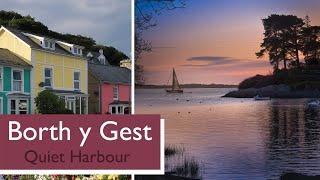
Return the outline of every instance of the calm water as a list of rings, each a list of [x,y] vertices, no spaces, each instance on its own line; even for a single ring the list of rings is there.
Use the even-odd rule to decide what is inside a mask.
[[[305,105],[306,99],[276,99],[269,101],[254,101],[251,99],[219,98],[224,94],[233,89],[185,89],[186,93],[182,94],[166,94],[163,89],[140,89],[136,91],[136,113],[160,113],[166,120],[166,144],[183,144],[190,155],[195,157],[204,166],[203,179],[279,179],[280,174],[287,172],[298,172],[308,174],[320,174],[320,109],[308,109]]]

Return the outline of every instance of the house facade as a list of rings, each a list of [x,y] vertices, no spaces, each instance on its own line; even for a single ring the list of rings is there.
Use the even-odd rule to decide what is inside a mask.
[[[127,68],[131,70],[132,67],[130,66],[132,66],[131,61],[131,59],[123,59],[125,60],[121,60],[120,63],[120,67],[122,67]]]
[[[0,114],[30,114],[32,110],[31,107],[30,95],[31,89],[30,78],[30,74],[32,66],[24,61],[19,57],[8,50],[0,48]]]
[[[88,63],[89,70],[88,77],[88,85],[90,97],[89,98],[89,113],[96,114],[131,114],[131,108],[130,104],[131,98],[131,72],[129,69],[115,66],[99,64],[100,63]]]
[[[35,113],[36,111],[34,100],[38,93],[44,90],[48,90],[59,96],[60,98],[65,100],[66,107],[71,110],[76,114],[84,114],[88,113],[88,66],[87,59],[82,55],[84,47],[41,36],[26,33],[13,29],[1,27],[0,32],[0,48],[6,49],[17,55],[19,57],[25,62],[33,66],[32,71],[30,71],[30,95],[31,113]]]

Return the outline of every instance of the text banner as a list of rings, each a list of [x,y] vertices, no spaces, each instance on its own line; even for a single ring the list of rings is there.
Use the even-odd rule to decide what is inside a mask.
[[[161,170],[161,152],[161,124],[160,115],[4,115],[0,117],[0,169],[3,170]]]

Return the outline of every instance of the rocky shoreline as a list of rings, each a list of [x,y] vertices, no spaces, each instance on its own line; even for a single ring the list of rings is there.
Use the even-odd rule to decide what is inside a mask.
[[[265,87],[259,88],[237,89],[239,90],[233,91],[232,91],[224,95],[223,97],[244,98],[252,98],[257,95],[274,98],[320,98],[320,91],[317,89],[294,90],[287,85],[281,84],[279,85],[270,85]]]

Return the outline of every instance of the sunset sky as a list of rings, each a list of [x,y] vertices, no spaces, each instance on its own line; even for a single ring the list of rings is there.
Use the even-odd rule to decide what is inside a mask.
[[[263,59],[256,59],[255,54],[258,50],[263,37],[263,28],[261,19],[273,13],[280,14],[293,14],[303,18],[307,15],[310,15],[312,25],[320,25],[320,1],[316,0],[270,0],[266,1],[254,0],[187,0],[186,8],[167,11],[157,16],[157,21],[158,25],[144,34],[144,38],[151,41],[154,48],[152,53],[144,54],[140,64],[144,65],[146,84],[167,84],[173,66],[176,70],[180,83],[201,83],[208,84],[212,83],[237,84],[244,79],[255,74],[267,74],[273,71],[266,57]]]

